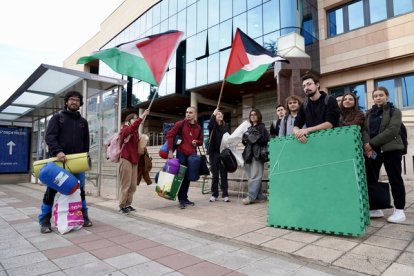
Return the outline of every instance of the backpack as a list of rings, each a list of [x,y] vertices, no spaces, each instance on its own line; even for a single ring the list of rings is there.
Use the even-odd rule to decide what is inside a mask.
[[[130,135],[125,138],[121,146],[120,136],[120,132],[117,132],[113,134],[109,140],[107,147],[107,160],[112,161],[110,162],[118,163],[120,160],[120,155],[123,148],[125,144],[129,141],[130,137]]]
[[[400,129],[399,133],[401,137],[404,146],[403,153],[401,154],[406,155],[407,153],[408,142],[407,135],[407,131],[406,127],[402,121],[401,123]],[[390,108],[390,116],[391,118],[394,112],[395,108]]]

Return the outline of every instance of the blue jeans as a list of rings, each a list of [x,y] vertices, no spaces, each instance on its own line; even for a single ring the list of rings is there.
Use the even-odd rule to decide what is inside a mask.
[[[250,201],[259,200],[263,200],[264,198],[262,191],[262,181],[264,169],[264,164],[260,161],[259,161],[254,158],[253,158],[252,162],[248,164],[245,164],[245,168],[246,174],[248,178],[248,196],[250,200]]]

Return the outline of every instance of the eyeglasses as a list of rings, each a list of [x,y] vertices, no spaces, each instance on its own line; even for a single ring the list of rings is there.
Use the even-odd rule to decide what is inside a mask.
[[[78,98],[70,98],[67,100],[74,102],[79,102],[80,104],[80,99]]]

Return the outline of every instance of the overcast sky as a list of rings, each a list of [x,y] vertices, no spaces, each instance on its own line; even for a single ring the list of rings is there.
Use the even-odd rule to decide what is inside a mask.
[[[100,24],[125,0],[72,0],[68,1],[56,0],[8,0],[0,2],[0,101],[0,105],[10,97],[41,63],[59,66],[63,66],[63,61],[84,44],[90,38],[100,30]]]

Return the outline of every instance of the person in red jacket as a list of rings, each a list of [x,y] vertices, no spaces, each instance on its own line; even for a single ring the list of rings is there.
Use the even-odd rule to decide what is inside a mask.
[[[136,190],[137,182],[138,163],[140,158],[138,150],[139,137],[138,130],[139,126],[144,118],[149,114],[149,110],[145,110],[140,117],[134,113],[128,115],[125,119],[124,125],[122,126],[119,139],[124,142],[120,157],[119,173],[120,177],[119,210],[122,214],[128,214],[132,211],[136,211],[136,209],[131,206],[133,200],[133,196]]]
[[[196,108],[191,106],[186,109],[186,115],[184,120],[176,122],[173,128],[168,132],[166,136],[168,143],[168,157],[169,159],[173,158],[173,146],[174,138],[177,134],[181,134],[182,140],[178,146],[176,156],[179,160],[181,164],[187,166],[187,160],[190,155],[197,153],[197,146],[201,146],[203,142],[202,134],[202,130],[196,120]],[[181,209],[185,209],[187,205],[194,205],[194,203],[188,199],[188,193],[190,181],[188,180],[187,176],[185,176],[178,193],[179,207]]]

